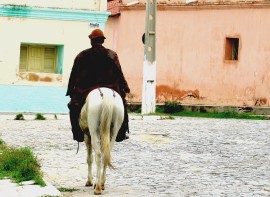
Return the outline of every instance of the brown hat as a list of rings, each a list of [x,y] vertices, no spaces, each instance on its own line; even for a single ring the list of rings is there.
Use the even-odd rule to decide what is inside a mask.
[[[102,38],[106,39],[106,37],[104,35],[103,31],[99,29],[95,29],[95,31],[94,29],[88,37],[91,39],[98,38]]]

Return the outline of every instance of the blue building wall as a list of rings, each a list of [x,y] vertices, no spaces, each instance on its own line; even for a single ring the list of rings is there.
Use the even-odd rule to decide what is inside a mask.
[[[69,97],[65,97],[66,91],[66,87],[51,87],[29,86],[24,86],[4,85],[0,85],[0,112],[17,112],[15,113],[21,112],[21,113],[25,112],[42,113],[68,113],[67,103],[69,102]]]

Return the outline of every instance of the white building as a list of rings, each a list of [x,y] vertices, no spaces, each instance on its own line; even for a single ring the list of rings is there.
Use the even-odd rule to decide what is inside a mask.
[[[12,96],[12,87],[17,85],[38,86],[66,87],[75,56],[81,51],[90,47],[90,44],[88,36],[93,29],[97,28],[104,29],[107,19],[110,14],[107,10],[107,0],[36,0],[0,0],[0,93],[1,87],[9,85],[11,89],[10,93]],[[2,97],[8,97],[4,95],[0,95]]]
[[[0,81],[1,84],[24,84],[28,81],[34,82],[41,81],[50,81],[66,83],[74,58],[79,51],[89,47],[88,35],[93,28],[99,28],[104,29],[105,23],[110,13],[106,12],[107,6],[107,1],[101,0],[64,0],[49,0],[45,1],[39,0],[1,0],[0,11],[0,69],[1,76]],[[35,85],[33,82],[31,85]]]

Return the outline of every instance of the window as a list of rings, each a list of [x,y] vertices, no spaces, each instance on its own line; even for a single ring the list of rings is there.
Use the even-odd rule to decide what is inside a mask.
[[[234,38],[228,37],[226,38],[225,49],[225,60],[230,60],[237,61],[239,58],[239,38]]]
[[[26,45],[21,45],[20,54],[20,71],[37,72],[53,73],[57,73],[57,48],[56,46],[52,46]]]
[[[56,48],[50,47],[51,48],[47,47],[44,50],[44,64],[43,71],[46,72],[55,72],[56,56]]]

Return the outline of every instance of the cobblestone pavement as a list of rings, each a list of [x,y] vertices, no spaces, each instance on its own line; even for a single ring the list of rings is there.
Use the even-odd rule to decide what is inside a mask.
[[[179,196],[187,197],[191,196],[210,197],[229,197],[270,196],[270,121],[241,120],[225,119],[184,118],[177,118],[173,120],[163,119],[159,117],[140,116],[130,115],[130,139],[120,143],[116,143],[112,154],[113,163],[117,170],[108,170],[106,188],[103,193],[104,196],[126,196],[130,197],[141,196]],[[31,147],[40,160],[45,177],[57,188],[75,188],[79,190],[71,193],[66,192],[62,195],[80,197],[93,196],[93,188],[84,187],[87,176],[86,151],[85,146],[81,142],[79,153],[76,154],[77,145],[71,138],[71,134],[69,120],[67,115],[59,115],[56,121],[53,116],[44,121],[37,121],[28,116],[26,121],[16,121],[11,119],[15,117],[0,116],[0,136],[8,145],[25,146]]]

